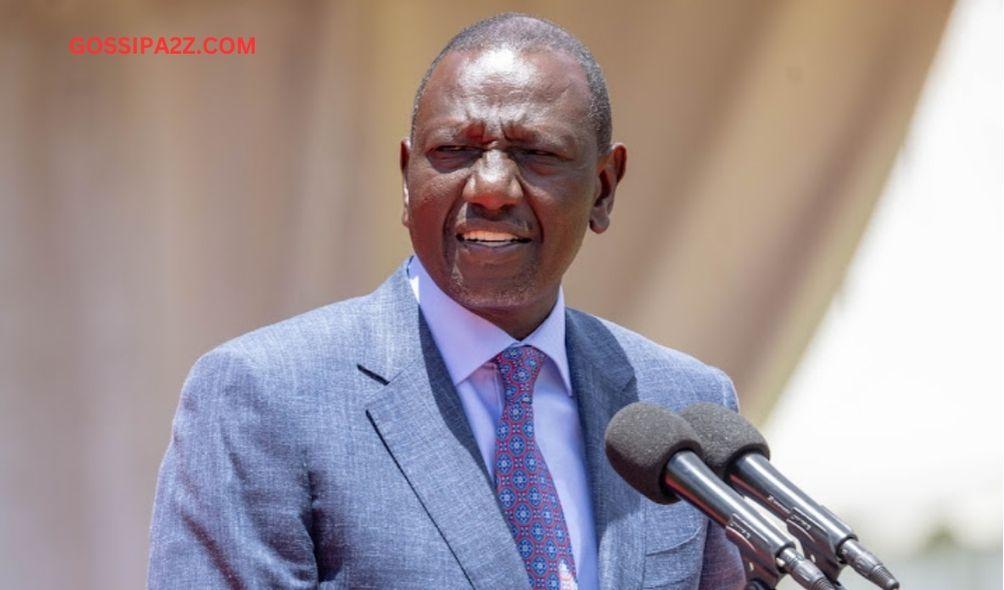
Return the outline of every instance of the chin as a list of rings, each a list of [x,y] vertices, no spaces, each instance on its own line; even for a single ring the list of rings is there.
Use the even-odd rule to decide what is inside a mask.
[[[451,281],[450,290],[448,294],[463,306],[473,311],[482,310],[508,310],[528,307],[540,299],[539,291],[530,280],[516,282],[504,287],[494,287],[486,285],[471,285],[464,282],[460,277],[454,276]]]

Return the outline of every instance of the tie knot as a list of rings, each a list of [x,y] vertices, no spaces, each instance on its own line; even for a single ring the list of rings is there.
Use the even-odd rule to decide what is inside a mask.
[[[506,401],[516,396],[528,396],[532,394],[533,386],[546,358],[544,353],[532,346],[526,345],[510,347],[493,357],[503,384]]]

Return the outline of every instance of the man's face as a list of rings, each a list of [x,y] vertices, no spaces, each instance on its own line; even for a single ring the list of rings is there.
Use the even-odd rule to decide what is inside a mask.
[[[404,179],[404,224],[409,230],[414,250],[436,284],[453,299],[520,338],[537,326],[553,307],[562,276],[576,255],[588,226],[599,232],[607,228],[614,189],[624,169],[624,146],[601,155],[588,116],[589,92],[584,73],[576,61],[566,54],[546,51],[516,52],[504,48],[484,51],[448,54],[432,73],[419,106],[412,140],[402,141],[401,162]]]

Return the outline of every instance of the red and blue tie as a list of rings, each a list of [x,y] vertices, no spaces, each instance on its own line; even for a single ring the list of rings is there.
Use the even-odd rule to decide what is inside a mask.
[[[575,568],[568,531],[553,479],[535,440],[532,398],[533,388],[546,357],[541,351],[531,346],[510,347],[494,357],[503,386],[504,402],[497,428],[495,471],[496,493],[520,554],[524,561],[532,588],[544,590],[572,590],[577,588]]]

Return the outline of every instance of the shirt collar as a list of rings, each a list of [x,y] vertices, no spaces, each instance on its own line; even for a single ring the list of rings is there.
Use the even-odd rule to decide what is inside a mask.
[[[516,345],[531,345],[545,353],[556,366],[568,394],[572,393],[565,342],[565,309],[563,290],[559,289],[557,302],[543,323],[522,341],[518,341],[496,325],[466,309],[443,292],[430,277],[417,257],[413,255],[406,266],[410,285],[455,386],[464,381],[476,370],[506,348]]]

